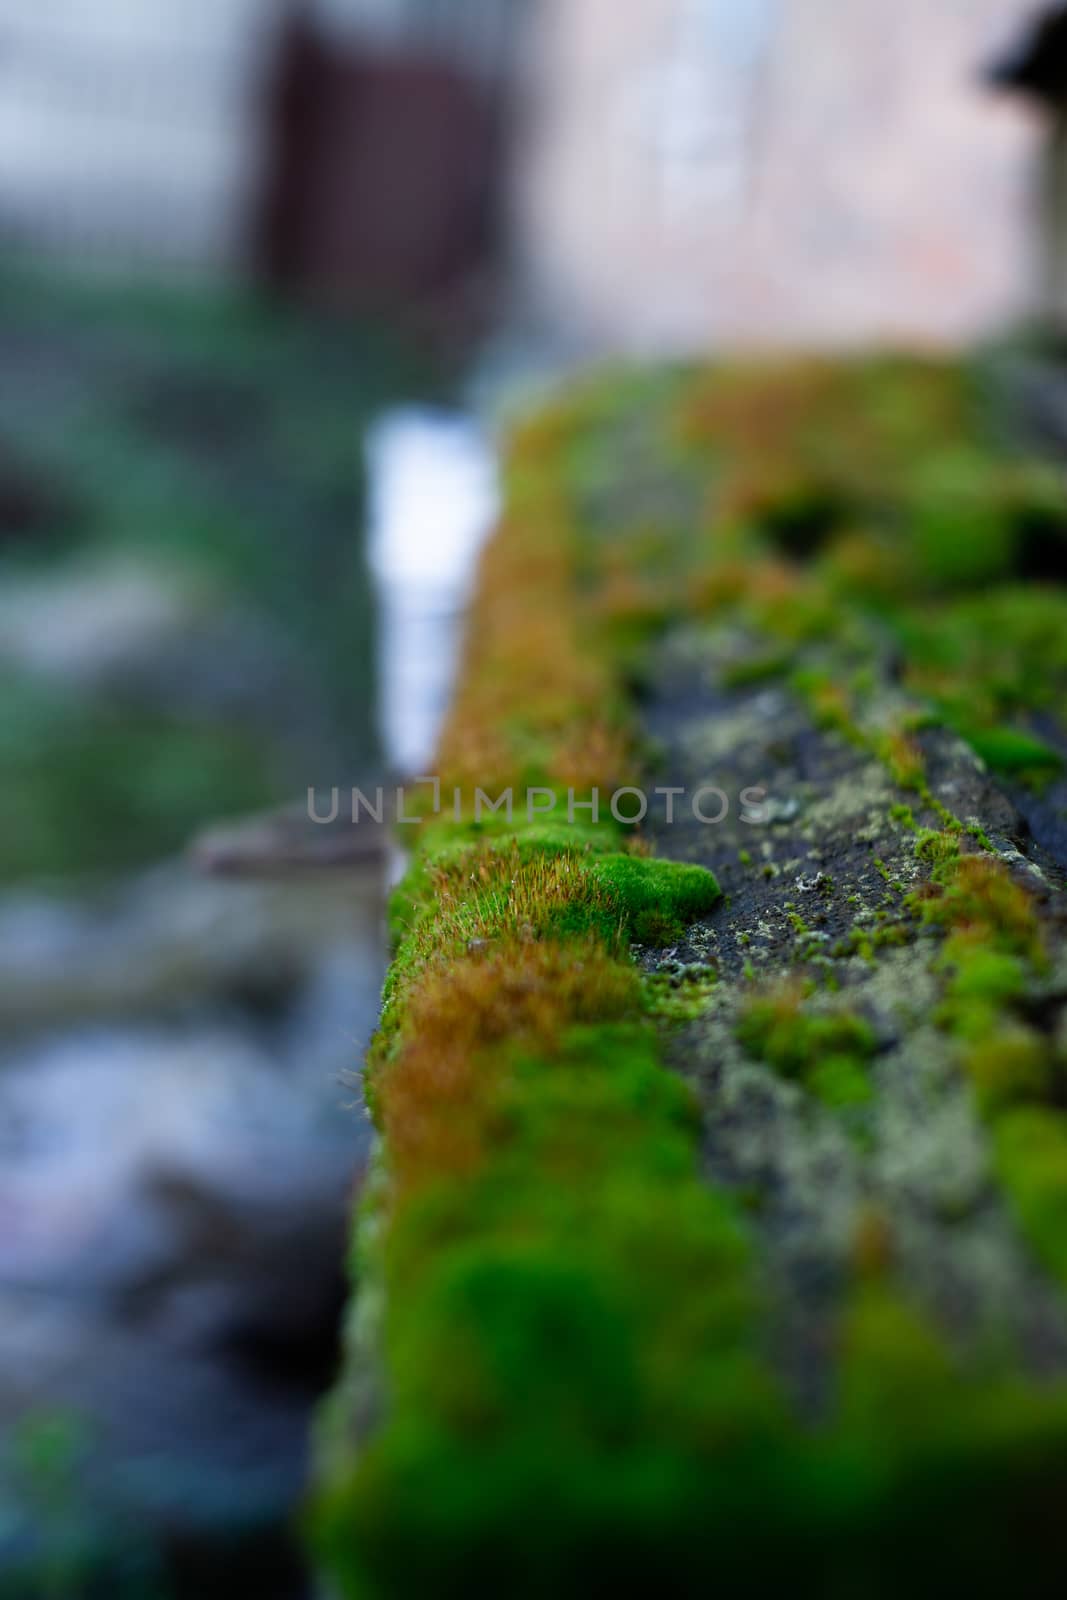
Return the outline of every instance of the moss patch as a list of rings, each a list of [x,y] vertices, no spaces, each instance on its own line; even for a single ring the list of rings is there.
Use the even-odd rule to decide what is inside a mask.
[[[840,1007],[830,1012],[815,1012],[805,1006],[800,990],[788,986],[776,994],[754,997],[743,1006],[737,1025],[738,1038],[746,1051],[785,1077],[802,1084],[828,1105],[841,1108],[869,1101],[872,1092],[866,1068],[876,1052],[876,1036],[867,1020]]]

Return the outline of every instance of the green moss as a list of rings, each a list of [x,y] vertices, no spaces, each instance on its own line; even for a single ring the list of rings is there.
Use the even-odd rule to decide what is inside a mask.
[[[965,969],[979,954],[976,945],[983,944],[1001,955],[1022,957],[1037,969],[1047,964],[1040,927],[1032,899],[999,864],[982,857],[961,855],[957,862],[947,861],[926,891],[908,897],[907,905],[925,921],[949,930],[953,936],[944,949],[943,963]]]
[[[936,1417],[942,1415],[939,1392],[952,1382],[952,1365],[944,1346],[926,1320],[882,1282],[857,1289],[846,1311],[842,1333],[842,1413],[848,1426],[860,1433],[874,1434],[882,1430],[887,1448],[898,1445],[902,1435],[924,1434]]]
[[[508,821],[504,814],[456,823],[448,817],[426,819],[418,834],[418,847],[413,853],[406,874],[389,898],[389,924],[392,946],[402,960],[404,939],[422,922],[436,912],[442,875],[461,873],[481,856],[496,854],[501,860],[505,855],[524,865],[540,859],[566,858],[579,868],[590,855],[618,853],[622,831],[610,823],[600,824],[578,820],[574,823]],[[478,909],[488,909],[484,899]]]
[[[602,886],[621,911],[631,934],[638,942],[666,945],[680,938],[686,924],[712,911],[721,893],[714,876],[704,868],[674,862],[620,855],[602,857],[592,860],[586,869],[593,882]]]
[[[607,816],[595,823],[583,814],[576,814],[575,822],[550,820],[529,822],[517,813],[510,822],[503,813],[497,815],[486,814],[479,822],[467,818],[458,823],[447,816],[428,820],[420,835],[420,847],[429,860],[445,861],[483,843],[496,848],[514,844],[524,861],[540,855],[572,851],[600,853],[618,852],[624,831]]]
[[[835,942],[831,953],[835,959],[845,960],[857,956],[872,964],[875,959],[875,947],[872,933],[864,927],[858,926],[852,928],[846,937]]]
[[[1062,705],[1067,679],[1067,594],[1051,585],[999,585],[982,596],[950,601],[933,613],[920,607],[896,619],[909,667],[909,682],[935,697],[947,719],[974,734],[999,727],[1008,718],[1033,710],[1053,710]]]
[[[1018,493],[1014,475],[978,448],[961,446],[927,450],[914,462],[908,486],[911,553],[923,581],[934,589],[957,590],[1000,579],[1012,572],[1019,546],[1020,518],[1024,497]]]
[[[787,675],[791,664],[789,655],[779,651],[732,664],[723,671],[723,683],[726,688],[737,689],[755,687]]]
[[[949,946],[943,959],[952,969],[950,988],[952,998],[961,1005],[989,1005],[999,1010],[1020,996],[1026,988],[1026,972],[1020,957],[986,946],[963,941]]]
[[[814,1093],[834,1106],[854,1103],[870,1098],[870,1084],[865,1068],[877,1049],[875,1033],[866,1019],[845,1010],[823,1013],[804,1009],[798,995],[791,990],[755,998],[745,1003],[736,1026],[737,1036],[746,1052],[788,1078],[802,1083]]]
[[[694,1160],[699,1126],[688,1091],[660,1068],[654,1035],[648,1029],[576,1029],[553,1060],[517,1056],[496,1110],[498,1134],[492,1166],[468,1185],[431,1189],[390,1230],[385,1257],[391,1424],[319,1501],[314,1536],[346,1592],[435,1593],[580,1591],[588,1561],[615,1563],[618,1536],[643,1567],[685,1530],[705,1494],[699,1465],[733,1439],[748,1453],[777,1425],[779,1402],[752,1349],[754,1297],[745,1238],[728,1204],[699,1181]],[[698,1558],[695,1544],[678,1555],[683,1564]]]
[[[817,727],[839,733],[850,742],[859,745],[863,743],[863,735],[856,722],[847,699],[833,675],[822,668],[799,667],[791,675],[790,688],[807,703]]]
[[[680,1024],[694,1020],[704,1014],[718,981],[714,968],[701,965],[686,966],[679,971],[658,972],[645,981],[646,1005],[651,1015],[666,1022]]]
[[[806,1080],[807,1087],[817,1098],[832,1109],[843,1110],[868,1104],[873,1099],[873,1089],[864,1059],[858,1055],[827,1055],[809,1070]]]
[[[1067,1118],[1061,1112],[1046,1107],[1028,1106],[1006,1112],[994,1126],[994,1146],[997,1169],[1012,1208],[1029,1242],[1043,1263],[1063,1281],[1067,1283]]]
[[[648,1236],[636,1222],[663,1191],[632,1194],[616,1216],[630,1269],[620,1273],[612,1251],[590,1253],[582,1214],[564,1211],[548,1222],[554,1200],[540,1188],[545,1232],[523,1233],[485,1249],[458,1249],[428,1275],[398,1349],[393,1421],[319,1500],[313,1526],[317,1546],[346,1596],[495,1593],[578,1596],[606,1585],[619,1593],[771,1592],[787,1584],[811,1593],[887,1593],[921,1570],[920,1594],[932,1594],[962,1577],[971,1585],[1009,1581],[1018,1563],[1017,1518],[1025,1519],[1031,1562],[1052,1559],[1049,1516],[1062,1483],[1067,1396],[969,1373],[954,1362],[926,1322],[882,1285],[855,1294],[842,1328],[841,1399],[817,1429],[797,1428],[746,1353],[754,1304],[744,1286],[746,1251],[734,1221],[678,1208],[674,1249],[647,1283],[631,1275]],[[690,1311],[685,1324],[663,1327],[665,1295],[676,1282]],[[709,1272],[722,1292],[720,1304],[706,1289]]]
[[[927,866],[935,877],[958,861],[960,852],[958,838],[950,832],[940,832],[933,830],[922,830],[918,835],[915,842],[915,857]]]
[[[714,876],[704,868],[626,854],[619,851],[620,829],[588,823],[515,825],[502,817],[477,823],[428,822],[406,877],[391,896],[390,923],[395,948],[422,919],[434,912],[441,875],[461,870],[478,858],[478,851],[510,856],[523,865],[539,860],[565,860],[573,865],[577,881],[589,885],[590,894],[577,894],[553,919],[551,932],[570,934],[597,932],[611,941],[617,938],[620,927],[642,943],[668,944],[680,937],[686,924],[710,911],[722,895]],[[493,899],[475,894],[470,897],[472,931],[474,921],[492,910]],[[499,924],[506,926],[506,909],[502,904]]]
[[[1064,763],[1061,755],[1035,736],[1015,729],[1002,727],[978,730],[957,725],[957,730],[970,744],[980,758],[993,770],[1010,775],[1056,771],[1061,769]]]
[[[988,1118],[1013,1105],[1048,1101],[1055,1087],[1056,1076],[1046,1043],[1038,1034],[1020,1024],[1007,1021],[998,1016],[986,1016],[981,1032],[975,1031],[964,1057],[965,1068],[975,1088],[983,1114]]]

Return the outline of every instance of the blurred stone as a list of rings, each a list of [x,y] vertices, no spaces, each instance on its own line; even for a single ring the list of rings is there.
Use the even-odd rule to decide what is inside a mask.
[[[271,1564],[251,1592],[283,1600],[302,1593],[285,1530],[304,1481],[308,1412],[332,1373],[344,1286],[345,1239],[354,1193],[368,1159],[372,1132],[341,1076],[355,1067],[376,1011],[377,974],[358,951],[337,947],[297,1003],[273,1025],[238,1012],[162,1025],[82,1027],[10,1049],[0,1071],[0,1438],[34,1452],[36,1434],[56,1418],[83,1443],[64,1486],[51,1477],[45,1505],[7,1450],[0,1448],[0,1592],[21,1559],[46,1570],[57,1537],[74,1538],[68,1520],[76,1508],[83,1560],[98,1579],[143,1546],[175,1576],[192,1560],[196,1575],[169,1592],[197,1597],[233,1594],[245,1561]],[[59,1532],[54,1496],[65,1495]],[[302,1026],[313,1009],[318,1033]]]
[[[84,902],[31,894],[0,900],[0,1019],[8,1028],[59,1027],[66,1021],[179,1013],[214,1003],[285,1002],[312,976],[327,953],[339,947],[350,950],[353,972],[365,974],[355,993],[375,994],[381,959],[379,934],[383,867],[296,884],[256,881],[226,882],[204,878],[180,863],[160,867],[98,899]]]

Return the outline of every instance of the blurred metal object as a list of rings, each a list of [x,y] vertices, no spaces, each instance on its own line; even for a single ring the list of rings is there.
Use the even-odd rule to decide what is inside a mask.
[[[502,102],[491,78],[452,58],[443,40],[417,29],[388,43],[327,30],[302,7],[291,14],[280,44],[277,65],[266,99],[267,146],[265,195],[253,243],[253,265],[272,286],[305,297],[346,305],[405,306],[449,294],[484,267],[492,255],[504,145]],[[462,40],[461,7],[452,7]]]
[[[210,827],[193,840],[189,848],[190,863],[198,870],[213,876],[265,878],[300,873],[344,869],[382,871],[390,849],[389,814],[395,811],[395,793],[386,790],[382,823],[365,814],[354,824],[350,807],[339,806],[337,817],[327,823],[313,821],[308,804],[295,804],[275,811]],[[364,785],[364,792],[372,796],[378,785]]]
[[[1031,28],[1021,35],[1012,49],[992,63],[986,70],[985,79],[992,87],[1022,92],[1047,105],[1058,107],[1067,103],[1067,7],[1058,6],[1042,13]]]
[[[1067,330],[1067,6],[1058,6],[1041,14],[1032,29],[1021,38],[1015,48],[988,69],[986,79],[993,88],[1018,93],[1038,102],[1049,115],[1050,125],[1042,157],[1039,191],[1038,239],[1041,277],[1040,320],[1060,339]]]

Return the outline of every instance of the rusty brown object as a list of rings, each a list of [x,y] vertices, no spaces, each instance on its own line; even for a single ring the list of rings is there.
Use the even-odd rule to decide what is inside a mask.
[[[253,245],[255,269],[274,288],[328,305],[347,307],[415,307],[459,290],[489,262],[495,237],[496,193],[503,143],[498,96],[461,70],[417,50],[388,56],[333,43],[298,13],[285,30],[267,108],[269,120],[267,182]]]

